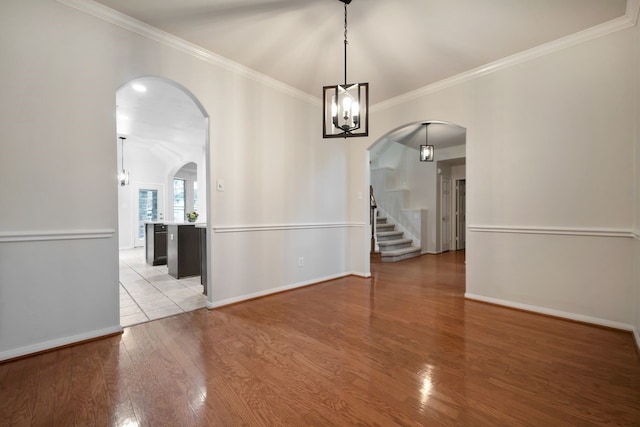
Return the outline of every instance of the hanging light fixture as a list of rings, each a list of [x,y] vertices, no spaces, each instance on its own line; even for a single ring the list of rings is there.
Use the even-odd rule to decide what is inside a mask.
[[[353,0],[338,0],[344,3],[344,85],[323,86],[323,138],[368,136],[368,102],[369,96],[368,83],[348,83],[347,76],[347,6]]]
[[[129,184],[129,174],[124,168],[124,141],[127,137],[118,137],[121,141],[121,164],[122,168],[118,174],[118,179],[121,186],[124,186]]]
[[[434,158],[434,145],[428,145],[428,127],[429,123],[422,123],[425,127],[425,145],[420,145],[420,162],[433,162]]]

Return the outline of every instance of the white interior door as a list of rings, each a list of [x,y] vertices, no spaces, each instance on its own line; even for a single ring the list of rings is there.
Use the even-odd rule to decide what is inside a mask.
[[[145,221],[164,221],[164,185],[160,184],[136,184],[134,194],[134,225],[134,247],[140,247],[145,245]]]
[[[441,205],[441,252],[449,251],[451,247],[451,179],[441,175],[440,197]]]
[[[465,249],[466,245],[466,180],[462,179],[457,181],[456,187],[457,191],[456,216],[456,249],[458,250]]]

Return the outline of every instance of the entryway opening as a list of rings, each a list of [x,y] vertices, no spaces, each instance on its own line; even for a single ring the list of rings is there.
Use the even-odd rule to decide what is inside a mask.
[[[209,122],[208,115],[196,97],[188,90],[176,82],[160,77],[151,76],[134,79],[116,91],[117,147],[118,170],[120,177],[118,184],[118,207],[120,322],[123,327],[205,307],[207,283],[200,271],[209,263],[200,256],[207,244],[206,231],[208,190],[207,186]],[[180,260],[187,259],[189,264],[197,264],[197,268],[182,268],[179,274],[168,269],[172,261],[171,249],[176,247],[180,238]]]
[[[426,120],[406,124],[388,132],[369,148],[369,165],[371,192],[371,261],[397,262],[427,254],[435,255],[450,251],[464,250],[466,241],[466,129],[450,122]],[[426,161],[421,160],[421,146],[432,146],[433,159]]]

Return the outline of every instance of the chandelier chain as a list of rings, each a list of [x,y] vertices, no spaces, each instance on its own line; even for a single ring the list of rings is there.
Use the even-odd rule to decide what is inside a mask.
[[[345,2],[344,5],[344,12],[345,16],[344,27],[344,81],[345,87],[347,84],[347,47],[348,43],[347,32],[347,2]]]
[[[344,7],[345,11],[345,15],[344,30],[344,43],[347,44],[348,44],[347,35],[347,4],[345,3]]]

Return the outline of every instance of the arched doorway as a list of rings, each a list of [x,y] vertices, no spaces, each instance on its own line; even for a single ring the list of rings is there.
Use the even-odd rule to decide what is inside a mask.
[[[372,246],[375,253],[380,255],[372,258],[390,262],[399,261],[424,254],[436,254],[452,250],[463,249],[466,235],[466,202],[466,129],[450,122],[424,120],[406,124],[388,132],[369,147],[369,170],[370,182],[377,206],[376,210],[378,218],[372,232],[375,242]],[[435,155],[432,161],[420,161],[420,145],[433,145]]]
[[[207,223],[209,127],[208,115],[201,104],[191,92],[176,82],[161,77],[149,76],[135,79],[120,87],[116,93],[116,105],[118,170],[128,172],[128,182],[118,186],[118,228],[120,259],[120,309],[121,325],[126,326],[202,307],[207,303],[200,277],[180,278],[168,276],[166,264],[166,253],[156,250],[152,260],[148,259],[149,254],[145,247],[149,246],[147,239],[155,231],[151,241],[166,251],[168,236],[166,232],[169,223],[184,222],[186,212],[198,211],[200,223]],[[177,206],[173,186],[176,179],[184,185],[182,206]],[[177,210],[183,209],[180,218],[174,217]],[[157,223],[150,228],[152,222]]]

